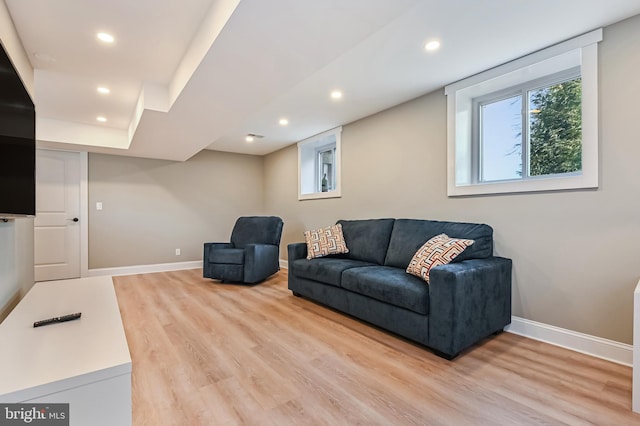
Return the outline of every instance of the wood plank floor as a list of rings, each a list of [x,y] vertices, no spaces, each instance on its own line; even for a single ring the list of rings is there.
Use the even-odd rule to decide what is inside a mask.
[[[134,425],[384,425],[621,425],[640,424],[640,416],[631,412],[631,368],[611,363],[508,333],[488,339],[451,362],[439,358],[426,349],[337,312],[292,295],[286,288],[286,269],[258,286],[225,285],[201,277],[201,270],[182,271],[113,277],[133,362],[132,392]]]

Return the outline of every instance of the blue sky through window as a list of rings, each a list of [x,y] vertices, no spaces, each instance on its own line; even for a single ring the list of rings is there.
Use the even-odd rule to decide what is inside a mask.
[[[481,112],[481,181],[494,181],[510,179],[520,179],[522,175],[522,142],[521,138],[522,130],[522,97],[520,95],[484,105]]]

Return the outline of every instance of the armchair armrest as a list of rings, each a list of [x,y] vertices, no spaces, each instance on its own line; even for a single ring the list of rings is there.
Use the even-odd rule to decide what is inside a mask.
[[[233,245],[229,242],[207,242],[205,243],[204,244],[205,248],[208,247],[211,249],[216,249],[233,248]]]
[[[204,243],[204,249],[203,260],[205,263],[208,262],[209,256],[211,250],[228,248],[232,248],[233,247],[231,243],[225,242],[226,243],[218,242],[206,242],[208,243]]]
[[[512,260],[499,257],[490,257],[482,259],[472,259],[435,267],[430,272],[429,292],[430,296],[429,327],[429,342],[431,347],[452,358],[462,350],[493,333],[500,331],[511,322],[511,296]]]
[[[266,244],[248,244],[245,248],[244,277],[244,282],[249,283],[255,283],[263,280],[267,277],[273,274],[279,270],[279,247],[274,245]]]
[[[307,253],[307,247],[306,243],[289,243],[287,249],[288,247],[288,261],[290,262],[297,259],[306,259]]]

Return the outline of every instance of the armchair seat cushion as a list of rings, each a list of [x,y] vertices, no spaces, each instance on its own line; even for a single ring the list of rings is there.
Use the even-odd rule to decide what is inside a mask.
[[[228,248],[224,249],[214,249],[210,251],[208,261],[212,263],[223,264],[233,264],[240,265],[244,264],[244,258],[245,250],[243,249]]]
[[[421,278],[408,274],[403,269],[383,266],[369,266],[367,267],[349,269],[343,273],[341,287],[359,294],[425,315],[429,314],[429,286]]]

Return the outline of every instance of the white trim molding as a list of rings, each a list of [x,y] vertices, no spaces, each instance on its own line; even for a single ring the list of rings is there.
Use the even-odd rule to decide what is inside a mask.
[[[119,267],[88,269],[88,276],[102,276],[106,275],[113,276],[131,275],[149,273],[173,271],[195,269],[202,268],[202,260],[192,261],[169,263],[146,265],[139,265]]]
[[[505,328],[505,331],[550,344],[610,361],[619,364],[630,366],[632,365],[633,352],[633,346],[614,341],[545,324],[514,316],[510,325]]]
[[[280,268],[284,269],[288,269],[288,261],[283,259],[279,259],[279,264]]]
[[[88,251],[89,229],[89,209],[88,202],[89,198],[88,183],[88,152],[79,152],[80,158],[80,215],[81,219],[80,230],[80,277],[88,276]]]

